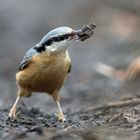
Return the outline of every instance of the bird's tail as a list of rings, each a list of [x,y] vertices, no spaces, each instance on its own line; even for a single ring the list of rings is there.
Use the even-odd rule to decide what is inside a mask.
[[[100,74],[110,78],[113,78],[119,80],[125,80],[126,78],[126,72],[125,72],[122,70],[118,70],[109,65],[99,62],[95,62],[97,63],[94,65],[94,70]]]

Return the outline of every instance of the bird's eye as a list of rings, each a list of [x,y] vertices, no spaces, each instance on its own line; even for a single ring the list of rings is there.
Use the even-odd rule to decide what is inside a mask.
[[[59,39],[61,41],[62,41],[66,38],[64,36],[60,36]]]
[[[43,44],[46,45],[48,46],[52,44],[53,40],[51,39],[48,40],[48,41]]]
[[[47,41],[49,45],[50,44],[51,46],[52,42],[59,42],[69,38],[70,37],[67,33],[66,35],[62,35],[55,37],[52,38]]]
[[[53,41],[58,42],[59,41],[59,37],[56,37],[52,38]]]
[[[70,36],[69,35],[65,35],[65,39],[68,39]]]

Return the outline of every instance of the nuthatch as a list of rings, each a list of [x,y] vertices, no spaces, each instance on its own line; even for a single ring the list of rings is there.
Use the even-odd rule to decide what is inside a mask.
[[[59,120],[60,120],[64,121],[65,119],[59,102],[60,98],[58,93],[63,84],[66,77],[69,72],[70,72],[71,68],[71,62],[69,54],[67,50],[67,49],[69,45],[70,44],[76,40],[80,40],[83,41],[85,35],[85,39],[89,38],[93,33],[93,31],[91,35],[86,34],[86,32],[81,30],[74,30],[68,27],[59,27],[47,33],[40,42],[31,48],[25,55],[19,66],[19,70],[16,74],[16,80],[18,87],[18,94],[15,102],[9,113],[9,117],[11,118],[15,118],[16,116],[16,107],[19,100],[22,96],[26,96],[27,97],[31,96],[32,92],[43,92],[47,93],[52,96],[58,107],[60,113]]]

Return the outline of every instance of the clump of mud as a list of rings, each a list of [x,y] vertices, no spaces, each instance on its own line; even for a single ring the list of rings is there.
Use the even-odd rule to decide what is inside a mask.
[[[94,35],[95,32],[94,31],[96,26],[95,23],[91,23],[87,25],[85,25],[81,28],[83,29],[78,30],[77,33],[77,34],[81,41],[83,41],[89,38],[93,35]]]

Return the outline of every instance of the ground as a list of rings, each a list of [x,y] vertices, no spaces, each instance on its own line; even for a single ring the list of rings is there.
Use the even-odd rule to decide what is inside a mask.
[[[5,140],[16,140],[14,139],[24,140],[28,139],[31,140],[35,139],[40,140],[116,140],[139,140],[140,134],[140,97],[140,77],[134,80],[125,82],[103,76],[94,71],[94,69],[96,62],[101,62],[112,66],[117,69],[126,70],[134,59],[140,55],[140,9],[140,0],[103,0],[76,0],[61,0],[61,3],[56,0],[46,0],[42,1],[34,0],[27,1],[5,0],[0,5],[0,78],[0,139]],[[7,120],[8,113],[15,100],[16,96],[17,88],[15,80],[15,72],[16,74],[20,62],[27,51],[33,46],[50,30],[60,26],[67,26],[77,30],[81,28],[84,24],[88,24],[90,22],[95,22],[97,26],[95,29],[95,34],[93,37],[82,42],[75,42],[68,48],[72,61],[72,68],[60,92],[61,98],[61,105],[66,118],[66,122],[57,122],[57,108],[53,100],[48,96],[44,94],[33,94],[30,99],[23,98],[19,101],[17,112],[17,118],[13,120]]]
[[[40,108],[34,108],[30,107],[30,110],[25,104],[21,103],[18,108],[17,118],[12,120],[7,119],[8,112],[10,108],[2,109],[0,111],[0,135],[3,140],[7,140],[22,139],[20,140],[28,139],[33,140],[31,139],[47,140],[45,139],[52,140],[63,140],[68,139],[68,140],[72,139],[77,140],[106,140],[111,139],[115,140],[119,139],[126,140],[124,139],[131,140],[135,140],[139,138],[140,127],[139,122],[140,124],[140,99],[138,93],[133,95],[129,95],[117,101],[102,103],[82,109],[77,110],[79,111],[72,112],[68,110],[64,112],[66,117],[66,122],[61,122],[57,121],[57,114],[51,113],[47,113],[40,110]],[[132,86],[136,86],[137,81],[131,83]],[[100,80],[103,78],[97,76]]]

